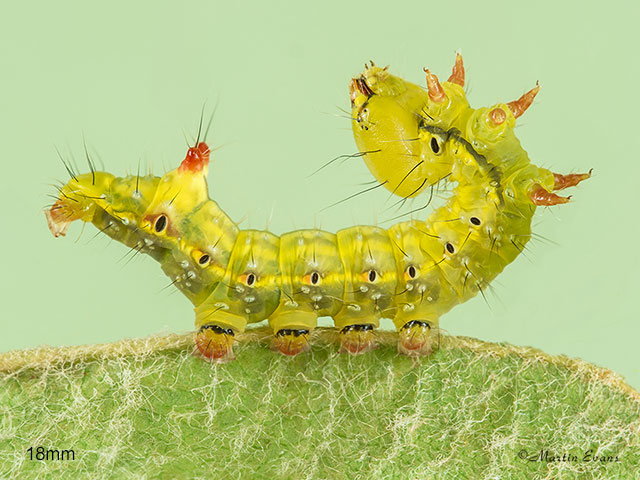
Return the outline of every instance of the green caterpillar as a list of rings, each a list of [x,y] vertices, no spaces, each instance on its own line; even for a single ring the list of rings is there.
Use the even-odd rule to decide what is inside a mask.
[[[198,350],[213,362],[233,359],[233,338],[249,324],[267,319],[274,333],[273,349],[292,356],[309,349],[308,339],[320,316],[331,316],[340,334],[340,351],[358,355],[375,347],[374,331],[382,317],[392,318],[399,332],[398,350],[405,355],[428,355],[432,350],[432,331],[438,327],[440,315],[482,291],[521,251],[531,235],[530,224],[536,206],[566,202],[551,191],[576,184],[590,175],[561,176],[532,165],[514,134],[515,119],[527,108],[536,92],[514,102],[476,110],[470,108],[463,91],[464,70],[459,56],[451,78],[442,84],[427,70],[428,92],[373,65],[350,83],[354,136],[365,161],[378,180],[395,194],[411,198],[442,178],[458,183],[447,203],[433,212],[426,221],[414,220],[398,223],[386,230],[375,226],[355,226],[333,233],[313,229],[292,231],[279,237],[265,230],[240,230],[209,196],[206,180],[210,153],[207,143],[196,141],[178,168],[160,177],[116,177],[102,171],[76,175],[60,190],[57,202],[45,211],[50,229],[56,237],[64,234],[72,220],[92,222],[107,235],[158,260],[167,275],[195,306]]]

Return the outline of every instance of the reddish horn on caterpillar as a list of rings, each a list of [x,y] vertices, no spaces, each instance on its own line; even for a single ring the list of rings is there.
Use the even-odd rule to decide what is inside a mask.
[[[456,55],[455,63],[452,70],[452,73],[448,80],[449,82],[457,84],[463,87],[465,82],[465,73],[462,56],[459,52]]]
[[[442,103],[447,98],[445,93],[436,75],[431,73],[429,69],[425,68],[423,69],[426,74],[426,78],[429,98],[433,101],[437,103]]]
[[[571,174],[565,175],[553,173],[554,179],[554,190],[560,190],[578,185],[581,182],[591,177],[592,169],[588,173],[582,174]]]
[[[507,104],[509,108],[517,119],[519,117],[529,108],[540,89],[539,83],[536,83],[536,86],[532,89],[524,94],[517,100],[510,102]]]
[[[205,142],[200,142],[195,146],[189,148],[185,158],[180,165],[178,169],[180,171],[185,171],[196,172],[203,171],[208,166],[210,158],[210,149]]]
[[[532,202],[537,206],[551,206],[560,204],[564,204],[569,202],[571,197],[562,197],[555,194],[546,190],[539,184],[534,184],[532,188],[529,193],[529,196]]]

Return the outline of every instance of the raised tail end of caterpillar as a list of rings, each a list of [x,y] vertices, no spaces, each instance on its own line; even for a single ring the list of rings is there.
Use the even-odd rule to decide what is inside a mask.
[[[86,174],[78,175],[74,174],[68,183],[59,189],[59,196],[55,203],[44,211],[49,229],[55,237],[65,236],[69,225],[76,220],[82,220],[88,222],[92,222],[100,202],[106,198],[105,194],[115,177],[105,172],[93,172]]]

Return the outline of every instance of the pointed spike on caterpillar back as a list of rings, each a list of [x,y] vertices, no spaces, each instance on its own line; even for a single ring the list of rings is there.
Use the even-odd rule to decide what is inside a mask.
[[[428,90],[429,97],[433,102],[438,103],[443,103],[447,98],[446,94],[436,75],[431,73],[429,69],[425,67],[423,70],[426,74],[426,79]]]
[[[210,149],[205,142],[200,142],[195,146],[189,148],[184,160],[182,162],[178,168],[181,171],[202,172],[205,177],[207,174],[207,170],[210,159]]]
[[[551,206],[568,203],[571,197],[561,197],[554,193],[548,191],[538,184],[534,184],[530,191],[529,196],[532,202],[537,206]]]
[[[518,118],[525,113],[525,111],[529,108],[540,89],[540,86],[538,82],[536,82],[536,86],[524,94],[518,99],[507,104],[509,108],[512,112],[515,118]]]
[[[577,185],[583,181],[591,177],[592,173],[592,168],[588,173],[580,174],[571,174],[565,175],[553,173],[554,179],[554,190],[562,190],[566,188],[572,187]]]
[[[452,73],[448,79],[448,82],[454,83],[463,87],[465,83],[465,71],[463,63],[463,59],[461,53],[457,51],[454,67],[453,65]]]

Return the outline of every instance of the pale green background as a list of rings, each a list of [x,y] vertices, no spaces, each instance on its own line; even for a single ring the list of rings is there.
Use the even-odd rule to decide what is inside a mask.
[[[535,231],[558,244],[533,243],[528,258],[519,258],[497,280],[489,296],[490,310],[480,297],[454,309],[441,323],[449,332],[494,341],[505,341],[581,358],[620,372],[636,387],[640,387],[638,306],[640,163],[638,156],[638,8],[636,2],[458,2],[374,3],[317,2],[306,6],[299,2],[203,2],[169,6],[154,2],[77,2],[30,2],[3,8],[0,31],[2,68],[0,104],[2,177],[2,331],[0,351],[46,344],[65,345],[110,341],[162,332],[182,332],[193,328],[192,306],[179,294],[160,290],[170,282],[151,259],[139,257],[124,266],[125,247],[100,236],[90,241],[97,229],[88,225],[79,241],[80,225],[74,225],[65,239],[54,239],[48,232],[42,210],[54,189],[47,184],[67,177],[53,146],[82,155],[82,135],[112,173],[134,172],[140,160],[157,173],[177,165],[186,152],[183,132],[194,135],[204,101],[209,110],[220,101],[209,140],[216,147],[210,175],[210,193],[233,218],[249,217],[241,226],[263,228],[271,215],[270,227],[275,233],[316,225],[331,230],[390,218],[388,194],[379,190],[316,215],[322,208],[359,190],[371,178],[360,160],[335,165],[308,179],[308,174],[335,155],[355,152],[349,122],[338,109],[348,107],[347,82],[370,59],[390,66],[393,72],[422,84],[424,65],[446,79],[458,48],[464,53],[470,101],[476,106],[514,99],[540,80],[543,87],[533,107],[519,123],[518,134],[535,162],[561,172],[595,170],[594,178],[575,190],[572,204],[540,211],[534,221]]]

